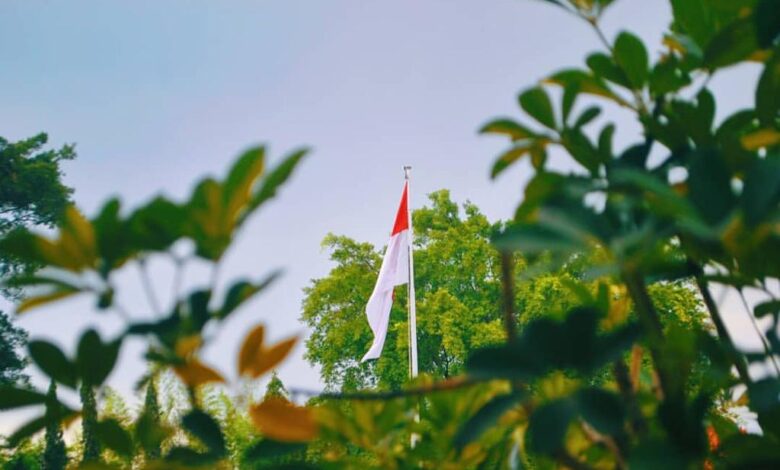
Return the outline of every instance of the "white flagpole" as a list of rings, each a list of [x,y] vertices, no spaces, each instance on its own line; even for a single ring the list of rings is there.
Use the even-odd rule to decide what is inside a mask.
[[[416,318],[416,308],[414,278],[413,247],[413,232],[411,203],[410,178],[411,166],[403,166],[407,188],[407,211],[409,230],[408,239],[409,283],[408,281],[409,323],[410,358],[410,378],[415,379],[418,374],[417,341]]]

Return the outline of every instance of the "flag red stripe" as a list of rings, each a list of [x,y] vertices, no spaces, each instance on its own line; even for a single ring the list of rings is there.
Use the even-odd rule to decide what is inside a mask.
[[[399,208],[396,217],[391,236],[393,236],[409,228],[408,213],[408,207],[407,184],[405,184]]]

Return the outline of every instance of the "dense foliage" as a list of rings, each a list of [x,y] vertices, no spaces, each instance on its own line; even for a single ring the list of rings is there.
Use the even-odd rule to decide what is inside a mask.
[[[20,450],[14,465],[25,465],[30,436],[46,428],[45,463],[56,469],[66,455],[56,436],[81,413],[56,399],[56,383],[75,391],[83,383],[103,391],[96,432],[105,462],[92,468],[270,467],[307,468],[780,468],[780,379],[764,370],[780,353],[780,302],[771,287],[780,277],[780,19],[778,0],[671,0],[674,17],[658,58],[630,31],[608,39],[599,28],[600,18],[613,0],[544,0],[593,28],[605,48],[586,57],[585,65],[554,73],[519,95],[519,105],[532,123],[503,117],[487,123],[482,132],[510,138],[510,148],[494,163],[493,176],[524,158],[534,174],[512,222],[492,227],[473,206],[465,205],[465,219],[444,191],[432,195],[432,207],[417,211],[421,316],[426,363],[435,373],[399,387],[405,374],[389,365],[355,365],[368,342],[366,326],[352,328],[347,313],[360,320],[380,256],[373,246],[333,235],[325,239],[337,267],[307,291],[304,319],[318,329],[310,342],[309,358],[321,364],[330,388],[345,390],[321,394],[304,408],[289,402],[282,383],[275,381],[261,400],[252,391],[233,396],[208,384],[225,382],[222,374],[202,362],[203,330],[217,326],[275,278],[237,282],[217,291],[217,270],[237,231],[249,215],[275,194],[305,153],[295,152],[265,174],[263,147],[243,153],[223,180],[209,178],[198,184],[188,200],[179,203],[160,197],[126,215],[112,199],[91,220],[69,205],[53,239],[22,230],[0,241],[2,255],[47,267],[36,275],[16,273],[10,287],[31,289],[17,307],[18,313],[77,294],[92,295],[100,312],[118,314],[128,323],[124,333],[106,341],[91,329],[83,334],[71,358],[53,343],[37,340],[29,344],[30,359],[53,381],[49,395],[18,385],[0,385],[0,411],[33,405],[46,411],[10,436],[7,444]],[[173,260],[178,273],[192,260],[209,263],[215,273],[209,286],[160,302],[151,283],[145,283],[157,319],[140,322],[116,302],[115,274],[134,262],[142,274],[151,255]],[[137,417],[104,385],[126,337],[144,338],[153,377],[176,376],[176,386],[160,386],[165,404],[158,415],[155,388],[147,388],[148,403]],[[738,351],[725,326],[712,288],[723,285],[742,296],[755,317],[769,319],[762,351]],[[711,77],[745,61],[761,67],[754,106],[716,121],[717,98],[708,88]],[[236,367],[244,387],[273,370],[289,353],[295,338],[268,345],[260,324],[245,334]],[[635,117],[643,130],[633,146],[618,151],[611,142],[617,126],[597,120],[603,106],[617,107]],[[731,414],[733,392],[757,417],[762,434],[743,434]],[[578,170],[561,174],[549,161],[548,148],[562,148]],[[396,330],[388,345],[388,355],[402,364],[403,337]],[[172,246],[187,239],[194,250],[183,256]],[[342,363],[327,356],[326,343],[348,358]],[[381,384],[385,390],[351,391],[365,384]],[[392,320],[404,331],[400,307]],[[464,317],[473,325],[447,324]],[[561,90],[556,106],[549,89]],[[701,327],[705,315],[713,329]]]
[[[74,146],[43,150],[48,138],[46,134],[41,134],[15,143],[0,137],[0,239],[16,229],[34,226],[53,226],[58,221],[70,199],[72,190],[62,183],[61,162],[75,158]],[[12,384],[26,377],[21,373],[26,363],[18,351],[26,344],[27,336],[25,331],[15,326],[6,313],[0,310],[0,384]],[[0,280],[15,273],[30,272],[37,266],[15,257],[5,251],[0,250]],[[0,296],[12,299],[18,296],[18,290],[0,284]]]

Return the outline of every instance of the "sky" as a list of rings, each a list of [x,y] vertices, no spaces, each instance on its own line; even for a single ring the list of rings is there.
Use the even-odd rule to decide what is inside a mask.
[[[110,196],[118,195],[129,208],[162,193],[181,201],[203,175],[223,175],[233,159],[251,144],[268,143],[272,162],[298,146],[310,146],[314,151],[278,197],[251,219],[230,251],[220,274],[223,281],[244,277],[258,279],[275,268],[284,268],[284,277],[228,321],[204,355],[207,361],[235,378],[234,359],[242,336],[254,323],[265,322],[272,340],[307,332],[298,319],[304,289],[312,279],[326,275],[331,266],[319,243],[329,231],[382,245],[386,241],[403,184],[402,165],[412,165],[412,208],[425,204],[425,194],[441,188],[450,188],[455,201],[473,201],[491,220],[510,217],[531,171],[526,164],[517,165],[496,181],[488,179],[489,165],[505,144],[504,140],[477,136],[477,129],[490,118],[506,115],[520,117],[515,95],[557,69],[583,65],[584,56],[602,47],[587,26],[544,2],[528,0],[251,0],[160,0],[124,2],[99,0],[5,0],[0,3],[0,135],[14,141],[45,130],[53,145],[75,142],[79,158],[64,164],[65,182],[75,188],[74,200],[90,216]],[[72,353],[79,332],[92,325],[106,335],[116,334],[121,324],[113,315],[96,313],[88,299],[79,298],[23,315],[18,322],[36,338],[49,338]],[[662,34],[671,17],[667,1],[619,0],[604,16],[603,28],[610,39],[626,28],[643,38],[656,58]],[[719,118],[751,103],[756,70],[748,66],[718,74],[711,84],[719,99]],[[108,382],[128,397],[144,370],[139,343],[124,346],[118,370]],[[278,372],[288,388],[321,389],[318,372],[304,361],[301,344]],[[740,345],[755,346],[758,340],[735,297],[723,296],[726,320]],[[140,319],[149,315],[137,274],[131,269],[120,278],[121,300]],[[630,115],[614,108],[599,119],[618,122],[617,143],[627,145],[641,137]],[[163,300],[171,285],[171,267],[162,261],[152,264],[153,282]],[[189,287],[205,283],[207,272],[196,265],[186,280]],[[566,168],[566,156],[554,154],[554,164]],[[40,375],[32,370],[34,384],[43,386]]]

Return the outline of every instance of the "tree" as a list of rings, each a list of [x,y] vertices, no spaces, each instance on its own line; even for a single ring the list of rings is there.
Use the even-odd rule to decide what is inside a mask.
[[[159,428],[161,424],[161,417],[156,380],[154,375],[148,379],[147,383],[144,403],[140,418],[149,421],[144,425],[154,428]],[[155,460],[161,456],[161,449],[156,446],[144,446],[143,449],[145,458],[149,461]]]
[[[283,398],[288,399],[289,395],[287,390],[278,375],[276,371],[274,371],[267,385],[266,390],[264,395],[264,399],[271,397]]]
[[[472,347],[494,343],[503,339],[499,307],[500,291],[498,254],[490,245],[489,236],[495,228],[473,204],[467,203],[460,207],[451,200],[448,190],[440,190],[429,195],[430,206],[413,211],[415,234],[415,271],[418,320],[419,368],[440,377],[453,376],[460,371],[467,352]],[[330,389],[353,389],[376,384],[387,387],[395,387],[406,381],[408,374],[407,346],[408,342],[406,312],[407,294],[403,287],[397,289],[387,339],[380,359],[362,364],[358,362],[372,341],[372,334],[365,320],[365,304],[373,288],[381,261],[381,252],[368,243],[360,243],[347,237],[329,234],[323,241],[335,266],[326,277],[314,280],[305,290],[302,319],[312,330],[304,357],[321,368],[322,378]]]
[[[48,138],[44,133],[14,143],[0,137],[0,239],[15,229],[33,226],[53,226],[61,216],[66,205],[73,191],[62,183],[61,162],[75,158],[74,146],[68,145],[56,150],[43,150]],[[27,341],[26,331],[16,327],[6,313],[0,311],[0,384],[9,384],[25,378],[22,372],[26,362],[17,352]],[[26,262],[0,249],[0,282],[12,275],[32,272],[37,264]],[[0,283],[0,295],[12,300],[19,298],[20,290]]]
[[[64,470],[67,464],[68,458],[67,454],[61,426],[61,406],[57,398],[57,389],[56,382],[52,380],[48,389],[46,407],[45,446],[44,452],[42,458],[42,466],[43,470]]]
[[[101,452],[101,447],[98,439],[96,426],[98,422],[98,414],[97,405],[94,388],[85,381],[82,381],[80,388],[80,397],[82,405],[82,444],[83,450],[82,463],[99,461]]]
[[[23,348],[27,341],[27,335],[26,331],[13,325],[10,318],[0,310],[0,385],[6,385],[16,383],[22,380],[26,380],[23,370],[26,364],[25,360],[18,352],[19,349]]]

